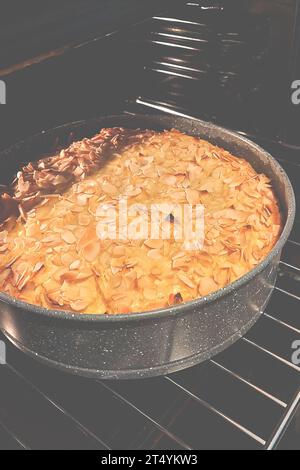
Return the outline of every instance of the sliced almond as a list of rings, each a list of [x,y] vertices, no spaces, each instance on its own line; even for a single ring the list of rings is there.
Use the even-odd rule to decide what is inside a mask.
[[[95,261],[99,255],[100,253],[100,243],[98,242],[93,242],[95,243],[91,243],[85,246],[83,250],[83,255],[86,261],[91,262]]]
[[[160,276],[162,273],[161,269],[160,269],[157,267],[156,267],[151,270],[151,274],[155,276]]]
[[[80,213],[78,217],[78,219],[79,225],[84,226],[88,226],[91,222],[91,217],[88,215]]]
[[[74,256],[67,252],[61,255],[61,260],[63,264],[65,267],[69,267],[73,262],[74,260]]]
[[[207,278],[209,277],[201,279],[201,280],[199,284],[199,293],[203,296],[205,296],[217,290],[218,288],[218,286],[212,278]]]
[[[43,286],[48,294],[52,293],[58,290],[59,290],[60,284],[52,279],[50,279],[43,283]]]
[[[86,206],[88,202],[89,198],[88,195],[84,194],[79,194],[77,197],[77,202],[79,206]]]
[[[196,286],[192,280],[183,272],[182,271],[177,274],[177,275],[180,280],[189,287],[193,289],[197,287]]]
[[[89,304],[90,303],[85,300],[74,300],[76,301],[71,301],[70,304],[71,309],[77,312],[81,312],[85,310],[88,306]]]
[[[113,196],[117,195],[118,191],[116,187],[110,183],[108,182],[103,182],[102,187],[103,192],[109,195]]]
[[[161,176],[160,181],[161,182],[169,186],[175,186],[177,182],[177,180],[176,176],[168,174],[166,175]]]
[[[72,232],[67,230],[63,232],[62,232],[61,236],[62,240],[68,244],[72,244],[76,243],[76,238]]]
[[[1,272],[0,273],[0,286],[4,285],[3,284],[7,279],[11,273],[11,270],[9,269],[5,269]]]
[[[200,202],[200,196],[199,191],[198,191],[194,189],[186,189],[186,198],[189,204],[193,205],[201,203]]]
[[[157,249],[150,249],[147,254],[148,257],[155,260],[158,260],[162,258],[162,256],[161,252]]]
[[[172,266],[174,269],[179,268],[185,267],[188,262],[185,258],[179,257],[181,258],[174,259],[172,263]]]
[[[80,268],[81,262],[80,260],[76,260],[72,262],[69,267],[71,271],[72,270],[78,270]]]
[[[131,197],[133,197],[141,194],[142,192],[141,188],[139,187],[135,187],[137,188],[131,187],[133,188],[130,188],[125,191],[125,195]]]
[[[144,242],[144,243],[147,247],[155,249],[159,249],[163,247],[163,240],[157,239],[149,239]]]
[[[42,262],[38,262],[34,267],[33,272],[36,273],[40,271],[44,266],[44,263]]]
[[[112,256],[115,257],[119,258],[120,257],[125,256],[126,251],[124,246],[114,246],[112,250]]]

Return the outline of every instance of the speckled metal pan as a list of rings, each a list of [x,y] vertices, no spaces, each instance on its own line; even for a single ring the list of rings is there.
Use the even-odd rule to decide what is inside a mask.
[[[71,141],[95,134],[103,127],[148,128],[158,130],[175,128],[191,135],[202,137],[249,161],[257,171],[263,172],[269,176],[281,205],[284,226],[280,239],[266,259],[250,272],[225,288],[203,298],[180,305],[151,312],[126,315],[83,315],[45,309],[30,305],[0,293],[0,327],[9,340],[26,353],[48,365],[83,376],[112,379],[148,377],[170,373],[199,363],[220,352],[244,335],[259,318],[267,303],[275,283],[278,265],[282,249],[291,231],[295,213],[295,201],[292,187],[286,174],[274,158],[255,144],[235,133],[202,121],[164,115],[160,116],[139,116],[123,115],[104,117],[83,122],[73,123],[39,134],[0,153],[0,183],[8,183],[22,162],[38,159],[42,155],[53,151],[56,145],[67,146]]]

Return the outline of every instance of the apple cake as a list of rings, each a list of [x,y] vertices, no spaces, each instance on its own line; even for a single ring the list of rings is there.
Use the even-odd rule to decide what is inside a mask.
[[[268,178],[263,174],[258,174],[247,161],[205,141],[174,130],[161,132],[111,128],[102,130],[99,134],[74,143],[53,155],[28,164],[19,171],[14,182],[1,190],[0,203],[0,290],[17,299],[53,310],[62,310],[86,314],[110,314],[142,312],[170,306],[202,297],[220,289],[244,275],[264,259],[278,239],[281,229],[280,209]],[[99,207],[116,207],[122,196],[128,204],[142,207],[159,204],[200,205],[204,208],[204,237],[202,246],[197,249],[186,249],[183,243],[174,237],[152,237],[151,233],[143,238],[124,236],[100,237],[97,229],[99,222]],[[168,221],[175,232],[176,216],[170,212],[158,224]]]

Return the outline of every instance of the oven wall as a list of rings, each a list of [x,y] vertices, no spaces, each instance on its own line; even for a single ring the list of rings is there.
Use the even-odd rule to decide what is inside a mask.
[[[172,2],[163,2],[156,16],[130,29],[109,37],[88,42],[56,53],[50,58],[35,63],[30,59],[26,67],[0,75],[7,85],[7,104],[0,107],[0,148],[39,131],[65,122],[126,109],[145,112],[145,106],[164,107],[215,122],[250,134],[272,139],[279,139],[293,145],[300,145],[299,121],[300,105],[296,106],[291,103],[291,82],[300,78],[299,29],[299,0],[209,0],[197,1],[177,0]],[[126,100],[135,106],[127,107]],[[136,107],[138,101],[144,104]]]
[[[19,6],[16,0],[3,0],[1,5],[0,28],[0,80],[5,81],[7,93],[6,104],[0,106],[0,149],[40,130],[67,122],[119,110],[120,102],[135,94],[135,86],[134,79],[138,63],[134,46],[124,42],[124,31],[131,25],[150,17],[170,4],[170,0],[125,0],[67,0],[63,3],[56,0],[48,3],[42,7],[36,0],[28,0],[25,6]]]
[[[7,104],[0,107],[0,144],[2,148],[27,136],[44,129],[53,127],[63,123],[103,114],[112,113],[119,110],[120,102],[135,93],[134,84],[131,77],[135,75],[137,66],[133,50],[128,50],[128,46],[116,37],[115,39],[105,39],[68,52],[60,56],[26,68],[5,77],[7,92]]]

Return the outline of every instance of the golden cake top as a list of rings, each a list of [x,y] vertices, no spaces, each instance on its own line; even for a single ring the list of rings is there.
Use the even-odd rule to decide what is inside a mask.
[[[93,138],[74,143],[57,155],[29,164],[21,170],[11,188],[0,198],[0,290],[24,301],[51,309],[66,310],[82,313],[119,313],[142,312],[199,298],[217,290],[245,274],[265,258],[279,237],[281,226],[280,211],[269,181],[265,175],[256,173],[249,163],[203,140],[183,134],[175,130],[162,132],[131,130],[115,128],[103,130]],[[179,216],[186,206],[203,208],[203,243],[192,247],[188,246],[181,236],[188,224]],[[150,216],[160,207],[160,217],[153,222]],[[191,217],[192,225],[196,223],[196,211]],[[104,221],[108,232],[103,236]]]

